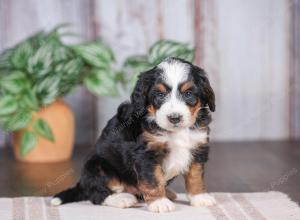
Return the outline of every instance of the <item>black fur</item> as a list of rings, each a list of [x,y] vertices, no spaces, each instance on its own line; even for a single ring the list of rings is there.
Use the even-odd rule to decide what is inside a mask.
[[[156,67],[141,74],[131,96],[131,101],[123,103],[119,106],[117,113],[114,117],[109,120],[96,144],[95,149],[88,158],[83,168],[81,177],[78,183],[72,188],[66,190],[54,196],[59,198],[65,203],[88,200],[95,204],[101,204],[107,196],[113,193],[108,187],[108,184],[111,179],[116,178],[127,185],[138,188],[138,182],[143,181],[151,185],[155,186],[156,182],[154,175],[154,167],[162,163],[163,159],[168,152],[167,150],[153,150],[148,148],[146,143],[142,136],[144,129],[151,132],[164,131],[155,122],[146,120],[147,110],[147,106],[151,104],[160,105],[154,101],[152,87],[156,82],[160,80],[160,70]],[[214,94],[207,79],[204,71],[188,62],[181,60],[179,61],[187,63],[191,66],[191,76],[197,87],[195,88],[198,96],[205,105],[208,105],[211,111],[215,111]],[[208,108],[204,108],[199,111],[195,126],[207,127],[211,120],[210,114]],[[191,153],[194,155],[194,160],[202,164],[206,162],[208,158],[208,147],[204,147]]]

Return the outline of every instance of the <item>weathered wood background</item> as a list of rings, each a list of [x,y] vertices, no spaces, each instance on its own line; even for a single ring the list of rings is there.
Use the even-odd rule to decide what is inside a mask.
[[[18,0],[0,0],[0,49],[11,46],[30,34],[42,28],[49,29],[61,22],[69,22],[73,24],[73,30],[77,32],[85,39],[93,39],[100,36],[112,46],[117,56],[118,63],[122,62],[128,55],[145,53],[148,47],[157,40],[163,38],[192,43],[197,49],[196,63],[206,69],[216,92],[217,102],[217,110],[214,116],[212,139],[216,141],[231,140],[271,140],[292,139],[300,137],[300,110],[299,99],[300,91],[299,70],[300,4],[298,0],[229,0],[225,1],[217,0],[153,0],[149,1],[139,0],[68,0],[64,1],[56,0]],[[127,93],[118,99],[99,98],[96,105],[95,99],[83,89],[80,90],[66,98],[75,111],[77,118],[77,143],[93,143],[96,135],[97,127],[101,130],[109,117],[115,113],[117,105],[123,100],[129,97]],[[0,142],[4,140],[3,134],[0,134]]]

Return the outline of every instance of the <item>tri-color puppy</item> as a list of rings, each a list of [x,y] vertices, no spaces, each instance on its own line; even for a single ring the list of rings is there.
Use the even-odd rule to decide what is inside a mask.
[[[215,97],[205,72],[200,68],[184,60],[173,58],[168,58],[154,68],[141,74],[131,96],[131,100],[120,105],[117,113],[107,124],[97,142],[94,152],[90,155],[85,164],[79,182],[73,187],[55,195],[51,202],[52,206],[72,202],[89,200],[93,203],[122,208],[134,206],[137,202],[137,198],[141,198],[147,203],[149,211],[158,212],[168,212],[176,209],[173,201],[177,195],[165,188],[176,176],[183,174],[185,181],[188,199],[193,206],[206,206],[215,204],[215,199],[206,193],[203,181],[204,165],[208,158],[208,145],[209,124],[211,120],[210,111],[215,111]]]

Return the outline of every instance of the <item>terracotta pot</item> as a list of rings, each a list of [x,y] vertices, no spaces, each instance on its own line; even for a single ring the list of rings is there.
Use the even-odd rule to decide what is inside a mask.
[[[15,156],[18,161],[29,162],[41,163],[56,162],[64,161],[70,159],[73,150],[74,140],[74,136],[75,124],[74,115],[70,107],[61,100],[57,100],[57,101],[42,109],[33,116],[34,120],[40,118],[46,121],[51,128],[55,139],[54,143],[46,139],[39,136],[37,143],[33,150],[29,152],[26,156],[22,157],[20,154],[20,142],[21,136],[25,129],[21,131],[13,133],[13,144],[14,152]]]

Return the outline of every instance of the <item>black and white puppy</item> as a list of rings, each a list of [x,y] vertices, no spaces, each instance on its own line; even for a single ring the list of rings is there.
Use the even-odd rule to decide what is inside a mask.
[[[167,185],[178,175],[184,175],[188,199],[193,206],[212,205],[216,202],[213,197],[206,193],[203,181],[204,165],[208,158],[208,145],[209,124],[211,120],[210,111],[215,111],[215,97],[205,72],[200,68],[186,61],[175,58],[168,58],[152,69],[141,74],[131,96],[131,100],[120,105],[117,114],[108,122],[96,144],[95,151],[90,155],[85,164],[79,182],[73,187],[55,195],[51,202],[52,205],[56,205],[85,200],[89,200],[93,203],[122,208],[134,206],[137,202],[137,198],[143,199],[148,205],[149,210],[155,212],[168,212],[176,209],[172,200],[176,199],[176,194],[166,189]]]

